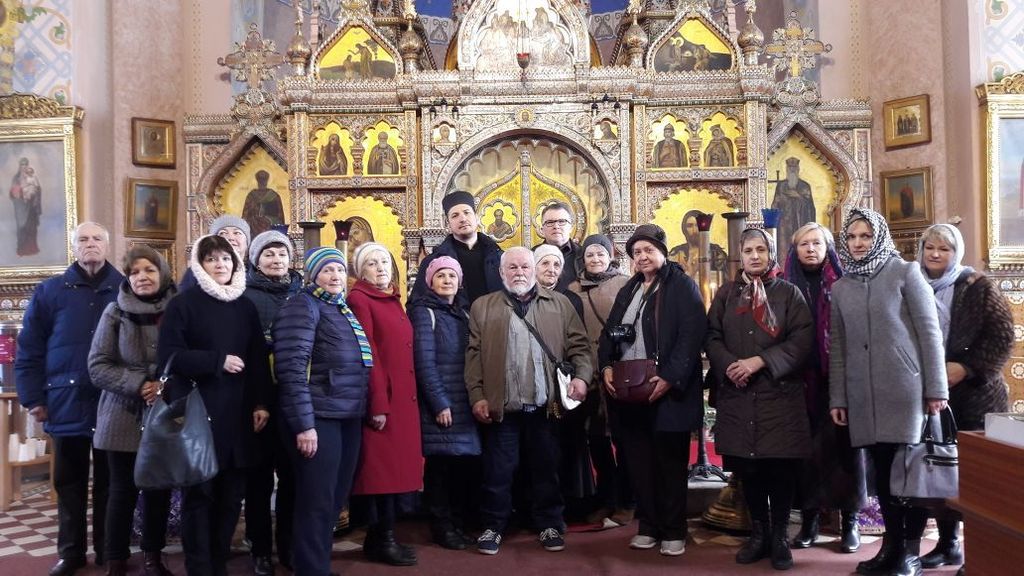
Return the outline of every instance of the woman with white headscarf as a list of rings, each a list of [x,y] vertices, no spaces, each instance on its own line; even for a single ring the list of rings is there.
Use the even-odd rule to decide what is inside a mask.
[[[1004,412],[1008,410],[1008,393],[1002,370],[1009,357],[1014,339],[1013,318],[1007,301],[993,280],[969,267],[961,265],[965,250],[962,235],[956,227],[948,224],[935,224],[924,232],[919,243],[918,262],[933,292],[944,343],[950,406],[959,430],[983,430],[984,414],[991,412]],[[955,511],[944,507],[936,513],[940,539],[935,549],[921,558],[922,568],[928,568],[963,563],[962,545],[956,532],[962,515]]]
[[[420,490],[423,485],[424,464],[422,455],[420,417],[415,373],[412,325],[401,303],[391,255],[382,244],[367,241],[354,252],[354,271],[360,279],[352,286],[348,299],[351,308],[364,329],[374,355],[374,364],[370,371],[367,416],[363,429],[362,446],[357,473],[352,494],[370,496],[370,523],[363,548],[364,554],[373,561],[402,566],[417,564],[414,548],[396,542],[394,525],[399,495]]]
[[[912,575],[922,573],[918,550],[928,514],[924,509],[908,506],[890,492],[891,467],[899,445],[919,443],[926,413],[936,414],[947,406],[948,390],[940,327],[931,290],[916,264],[904,261],[896,249],[883,216],[867,208],[853,208],[845,219],[839,250],[840,260],[846,274],[833,285],[830,370],[830,413],[836,425],[849,427],[852,447],[865,447],[875,466],[875,485],[885,527],[882,545],[875,558],[858,563],[857,573]]]

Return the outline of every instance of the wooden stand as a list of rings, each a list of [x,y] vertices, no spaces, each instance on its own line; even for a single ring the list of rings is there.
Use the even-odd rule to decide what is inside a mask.
[[[24,423],[27,413],[19,404],[15,393],[0,393],[0,434],[3,438],[0,442],[0,511],[7,511],[13,502],[21,499],[22,472],[27,468],[43,466],[49,466],[51,480],[53,476],[52,461],[52,455],[48,453],[29,461],[20,462],[11,460],[13,455],[9,454],[9,444],[8,439],[10,434],[24,429]],[[47,438],[48,446],[52,449],[52,442]],[[51,489],[51,498],[56,496]]]
[[[949,505],[963,513],[969,553],[969,572],[972,576],[1003,575],[1018,573],[1024,565],[1024,499],[1021,494],[1024,483],[1024,449],[992,439],[979,432],[960,432],[958,436],[959,443],[960,477],[959,498],[950,501]]]

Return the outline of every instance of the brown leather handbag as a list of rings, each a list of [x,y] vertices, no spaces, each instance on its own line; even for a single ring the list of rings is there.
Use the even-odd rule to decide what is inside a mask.
[[[657,375],[657,352],[654,359],[639,359],[614,361],[612,365],[613,373],[613,387],[615,391],[615,400],[625,403],[642,404],[649,403],[649,399],[655,388],[655,384],[650,382],[651,378]],[[660,310],[660,294],[655,293],[654,332],[653,342],[658,343],[658,317]],[[634,322],[634,327],[640,320],[640,311]]]
[[[614,362],[612,366],[613,372],[613,385],[615,392],[615,400],[626,403],[647,403],[656,385],[649,380],[656,375],[657,361],[650,359],[636,359],[634,360],[622,360]]]

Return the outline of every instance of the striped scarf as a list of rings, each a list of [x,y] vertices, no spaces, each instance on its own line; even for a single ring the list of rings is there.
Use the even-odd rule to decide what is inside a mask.
[[[371,348],[365,332],[363,328],[351,310],[347,305],[342,294],[333,295],[322,288],[318,286],[310,286],[306,289],[312,296],[330,304],[337,306],[344,317],[345,316],[352,328],[357,339],[361,354],[361,358],[362,362],[365,367],[373,367],[373,362]]]

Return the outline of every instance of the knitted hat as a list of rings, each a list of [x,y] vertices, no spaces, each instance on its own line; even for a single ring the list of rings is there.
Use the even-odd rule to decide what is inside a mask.
[[[353,256],[355,266],[353,271],[356,277],[361,277],[361,273],[363,265],[370,254],[377,251],[381,251],[388,255],[390,265],[391,254],[386,247],[379,243],[373,242],[365,242],[355,249]],[[397,279],[392,279],[396,281]]]
[[[595,245],[599,245],[605,248],[610,257],[614,255],[612,242],[610,240],[607,236],[600,234],[594,234],[585,238],[585,239],[582,245],[582,250],[584,254],[589,246]]]
[[[448,213],[453,207],[464,204],[469,206],[475,210],[475,199],[469,192],[457,190],[445,195],[442,199],[442,208],[446,217]]]
[[[251,230],[249,224],[243,219],[237,216],[229,215],[225,214],[215,219],[211,224],[209,232],[211,234],[216,235],[222,230],[227,227],[235,227],[241,230],[246,237],[247,243],[251,241]]]
[[[458,261],[454,258],[447,256],[439,256],[431,261],[427,267],[424,279],[428,286],[432,285],[432,281],[436,273],[444,269],[451,269],[457,274],[459,287],[462,287],[463,277],[463,271]]]
[[[289,262],[293,257],[293,246],[290,240],[286,235],[274,230],[268,230],[256,236],[249,245],[248,254],[250,262],[253,267],[257,266],[262,251],[269,245],[275,243],[279,243],[284,245],[287,251]]]
[[[544,257],[555,255],[564,267],[565,259],[561,251],[558,247],[546,243],[538,246],[533,250],[535,264],[539,263]]]
[[[304,279],[306,284],[314,284],[318,275],[324,266],[330,263],[339,263],[347,270],[344,254],[337,249],[332,247],[320,247],[308,250],[305,255],[304,262],[305,277]]]
[[[667,257],[668,251],[666,245],[666,234],[660,226],[653,224],[641,224],[626,242],[626,251],[630,258],[633,259],[633,245],[638,241],[644,240],[653,244]]]

